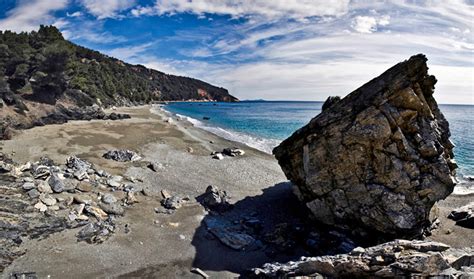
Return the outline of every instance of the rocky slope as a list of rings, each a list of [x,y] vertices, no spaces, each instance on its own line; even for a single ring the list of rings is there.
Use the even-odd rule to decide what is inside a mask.
[[[296,193],[320,222],[346,229],[359,236],[371,234],[388,238],[420,236],[425,228],[430,226],[430,212],[435,202],[446,197],[453,191],[456,164],[453,159],[453,145],[449,139],[450,133],[448,123],[440,111],[433,96],[436,79],[429,74],[425,56],[420,54],[394,66],[378,77],[370,81],[341,100],[330,98],[321,113],[274,149],[274,153],[287,177],[296,185]]]
[[[31,125],[37,118],[54,114],[58,105],[65,107],[84,107],[96,104],[102,106],[142,104],[157,101],[187,100],[218,101],[238,101],[238,99],[229,94],[227,90],[193,78],[170,75],[138,65],[131,65],[93,50],[76,45],[64,39],[59,30],[52,26],[41,26],[37,32],[25,33],[15,33],[8,31],[0,31],[0,119],[4,122],[0,130],[1,134],[7,123],[14,128],[20,128]]]

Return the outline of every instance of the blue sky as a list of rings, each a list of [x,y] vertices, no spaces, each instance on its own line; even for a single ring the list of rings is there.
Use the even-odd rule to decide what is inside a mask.
[[[437,76],[436,97],[440,103],[457,103],[474,104],[474,0],[424,1],[274,0],[29,0],[0,0],[0,30],[29,31],[37,29],[40,24],[54,24],[61,30],[66,38],[78,44],[95,49],[130,63],[138,63],[168,73],[195,77],[226,88],[234,95],[241,99],[323,100],[330,95],[345,95],[379,74],[392,65],[418,53],[426,53],[431,73]]]

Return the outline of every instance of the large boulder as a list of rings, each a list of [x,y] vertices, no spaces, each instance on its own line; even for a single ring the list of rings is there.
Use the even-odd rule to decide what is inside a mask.
[[[428,74],[427,58],[420,54],[394,66],[378,77],[370,81],[341,100],[332,99],[322,112],[278,146],[273,151],[287,177],[296,185],[295,192],[310,210],[318,221],[352,231],[361,236],[373,233],[386,238],[419,236],[430,224],[430,211],[435,202],[446,197],[453,191],[456,164],[453,159],[453,145],[450,141],[449,125],[433,97],[435,77]]]

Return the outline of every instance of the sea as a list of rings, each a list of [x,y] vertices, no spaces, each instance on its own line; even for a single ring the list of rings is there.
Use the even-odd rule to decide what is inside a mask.
[[[283,140],[289,136],[295,131],[305,125],[314,117],[321,112],[323,102],[297,101],[242,101],[237,103],[209,102],[174,102],[165,106],[165,110],[187,119],[198,127],[230,140],[241,142],[249,146],[268,153]],[[440,104],[440,108],[450,124],[451,140],[456,146],[454,150],[455,159],[459,166],[457,177],[461,183],[466,182],[468,177],[474,177],[474,105],[446,105]]]

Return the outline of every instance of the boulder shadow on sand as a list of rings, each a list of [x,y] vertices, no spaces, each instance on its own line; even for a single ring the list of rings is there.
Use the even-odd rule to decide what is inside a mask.
[[[306,256],[320,254],[335,254],[352,250],[356,245],[342,234],[331,230],[327,226],[315,227],[314,223],[310,228],[308,217],[308,211],[297,199],[293,193],[291,183],[283,182],[265,189],[261,195],[248,197],[236,202],[230,209],[223,211],[210,211],[204,218],[194,234],[191,244],[195,247],[196,251],[193,263],[194,268],[211,271],[228,271],[243,274],[251,268],[258,267],[267,262],[284,262]]]

